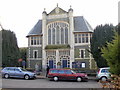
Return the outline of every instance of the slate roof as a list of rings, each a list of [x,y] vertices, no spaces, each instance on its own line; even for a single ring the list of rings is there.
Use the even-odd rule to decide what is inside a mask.
[[[27,36],[36,35],[42,35],[42,20],[39,20],[36,24],[31,30],[28,34]]]
[[[78,17],[74,17],[74,32],[93,32],[93,30],[89,23],[85,20],[83,16],[76,16]]]
[[[89,23],[85,20],[83,16],[76,16],[78,17],[74,17],[74,32],[93,32],[93,30]],[[36,35],[42,35],[42,20],[39,20],[37,23],[28,34],[27,36]]]

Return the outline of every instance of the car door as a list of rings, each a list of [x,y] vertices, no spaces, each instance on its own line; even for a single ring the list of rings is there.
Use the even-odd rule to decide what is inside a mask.
[[[20,69],[16,68],[15,71],[15,77],[22,78],[24,78],[24,74]]]
[[[76,79],[76,75],[75,74],[70,71],[72,70],[65,70],[66,75],[65,75],[67,80],[72,80]]]
[[[15,75],[15,69],[13,68],[8,68],[8,70],[7,70],[10,77],[14,77]]]
[[[66,79],[66,75],[64,70],[59,70],[58,73],[58,78],[62,80],[65,80]]]

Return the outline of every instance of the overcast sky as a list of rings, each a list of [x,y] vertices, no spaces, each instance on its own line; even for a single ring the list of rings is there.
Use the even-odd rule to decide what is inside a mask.
[[[2,25],[4,29],[8,29],[15,32],[18,42],[18,46],[21,47],[27,47],[28,45],[27,39],[26,36],[29,32],[34,26],[37,22],[38,20],[42,18],[42,13],[45,7],[47,12],[48,13],[56,7],[58,2],[58,6],[63,9],[67,11],[70,7],[70,5],[71,5],[74,11],[74,16],[84,16],[84,17],[90,24],[93,28],[93,29],[98,25],[102,24],[111,23],[114,25],[117,25],[118,21],[118,1],[120,0],[0,0],[0,22]]]

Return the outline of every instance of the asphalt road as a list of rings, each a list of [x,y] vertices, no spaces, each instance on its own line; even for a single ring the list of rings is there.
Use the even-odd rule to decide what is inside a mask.
[[[2,88],[101,88],[100,84],[96,81],[94,80],[90,80],[87,82],[83,82],[69,81],[60,81],[54,82],[56,81],[50,81],[46,79],[39,79],[31,80],[17,79],[9,78],[11,79],[2,79]]]

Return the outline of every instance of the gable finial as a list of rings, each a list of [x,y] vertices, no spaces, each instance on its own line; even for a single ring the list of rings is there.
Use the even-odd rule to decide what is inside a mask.
[[[46,9],[47,8],[44,8],[44,12]]]
[[[71,8],[72,8],[71,4],[70,7]]]
[[[58,8],[58,4],[57,2],[57,6]]]

